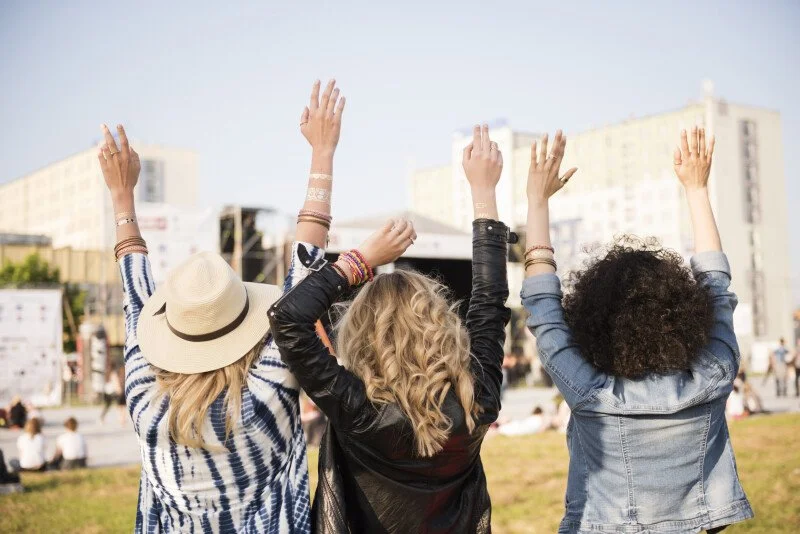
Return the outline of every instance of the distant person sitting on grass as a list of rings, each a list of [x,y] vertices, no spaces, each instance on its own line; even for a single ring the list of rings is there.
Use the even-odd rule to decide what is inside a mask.
[[[44,439],[41,433],[41,424],[39,419],[31,418],[26,423],[24,429],[24,433],[19,436],[17,440],[17,445],[19,457],[18,460],[11,460],[11,466],[16,471],[44,471],[47,466],[45,455],[45,444]]]
[[[540,406],[536,406],[530,416],[517,420],[513,420],[503,424],[498,427],[498,433],[507,436],[518,436],[534,434],[549,429],[549,422]]]
[[[14,396],[12,399],[8,409],[8,427],[12,429],[20,429],[24,427],[28,418],[28,411],[24,404],[20,396]]]
[[[52,467],[56,469],[63,469],[68,470],[72,469],[83,468],[87,466],[87,448],[85,440],[81,434],[77,432],[78,424],[77,420],[73,417],[69,417],[64,424],[66,431],[56,439],[56,449],[54,457],[51,463]]]

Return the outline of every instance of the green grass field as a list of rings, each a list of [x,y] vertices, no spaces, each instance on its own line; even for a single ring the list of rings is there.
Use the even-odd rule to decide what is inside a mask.
[[[137,468],[91,470],[78,472],[26,475],[23,480],[27,490],[23,493],[0,497],[0,531],[40,533],[106,533],[131,531],[135,512],[139,472]],[[554,533],[563,511],[563,499],[568,461],[563,435],[551,433],[521,438],[490,437],[486,442],[482,453],[493,503],[493,530],[498,533]],[[800,531],[800,415],[776,415],[753,418],[732,423],[731,430],[742,482],[756,512],[756,519],[728,529],[725,533],[795,533]],[[312,453],[310,463],[315,482],[316,455]]]

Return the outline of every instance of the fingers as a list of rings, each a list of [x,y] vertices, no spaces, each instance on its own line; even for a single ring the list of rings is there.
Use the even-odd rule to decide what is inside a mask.
[[[319,107],[324,110],[326,110],[331,96],[333,92],[335,84],[335,80],[331,79],[328,83],[322,95],[319,103]]]
[[[301,115],[300,123],[300,127],[308,123],[310,116],[310,111],[308,107],[305,107]]]
[[[562,186],[567,184],[567,183],[571,178],[577,171],[577,167],[572,167],[574,168],[569,169],[560,179]]]
[[[548,134],[544,134],[539,145],[539,149],[537,163],[538,166],[543,167],[546,160],[548,140]]]
[[[115,154],[115,153],[119,152],[115,140],[108,127],[104,123],[101,128],[104,136],[104,140],[109,150],[111,155]]]
[[[499,148],[497,143],[493,141],[491,141],[489,147],[490,145],[490,155],[496,158],[499,153]]]
[[[706,152],[706,146],[705,129],[700,127],[698,134],[698,155],[705,158]]]
[[[312,90],[310,100],[309,109],[312,111],[317,110],[319,106],[319,94],[321,82],[318,80],[313,83]]]
[[[565,141],[562,130],[557,130],[549,157],[546,163],[549,167],[554,167],[557,169],[560,164],[561,158],[563,157]]]
[[[698,139],[698,135],[697,126],[693,126],[689,138],[689,151],[691,156],[696,157],[698,153],[697,148]]]
[[[402,234],[406,229],[409,223],[409,221],[405,219],[401,219],[396,221],[391,230],[392,234],[398,235]]]
[[[474,143],[472,142],[471,142],[464,148],[463,153],[462,163],[466,163],[472,156],[472,152],[474,147]]]
[[[395,227],[396,223],[396,219],[389,219],[383,226],[380,230],[384,233],[388,233]]]
[[[489,152],[490,150],[490,142],[488,124],[483,124],[481,128],[481,143],[482,151]]]
[[[100,165],[102,171],[104,175],[107,173],[108,169],[108,161],[107,161],[102,148],[100,148],[97,155]]]
[[[127,136],[125,131],[123,125],[119,124],[117,126],[117,130],[120,141],[120,150],[129,155],[129,144]]]
[[[683,160],[688,159],[690,155],[690,153],[687,138],[687,133],[684,128],[681,132],[681,142],[680,146],[681,156]]]
[[[673,155],[673,160],[674,158],[673,164],[676,166],[680,166],[682,163],[682,156],[680,148],[676,147],[676,148]]]
[[[708,145],[706,157],[708,161],[711,161],[713,154],[715,143],[715,136],[711,135]]]
[[[401,243],[407,246],[411,244],[416,238],[416,234],[413,225],[410,221],[404,221],[407,223],[404,229],[398,237],[400,242]],[[411,243],[407,243],[410,241]]]
[[[107,144],[103,144],[101,147],[101,151],[107,163],[110,163],[111,157],[112,157],[111,152]]]
[[[537,146],[537,141],[533,140],[531,147],[531,163],[534,167],[537,163],[537,153],[538,155]]]
[[[476,151],[480,151],[482,147],[481,136],[481,127],[477,125],[473,127],[473,138],[472,145]]]
[[[335,117],[338,121],[341,121],[341,117],[345,106],[345,102],[346,100],[344,96],[342,96],[339,101],[338,105],[336,106]]]
[[[328,102],[327,109],[327,114],[329,117],[333,117],[337,102],[339,97],[340,89],[336,88],[333,92]]]

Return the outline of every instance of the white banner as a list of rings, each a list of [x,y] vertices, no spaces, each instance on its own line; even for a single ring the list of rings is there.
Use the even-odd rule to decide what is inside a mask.
[[[13,396],[18,395],[26,402],[39,406],[61,404],[62,314],[62,293],[60,289],[44,290],[33,289],[7,290],[0,290],[0,405],[7,405]]]
[[[195,253],[204,251],[219,252],[219,213],[216,209],[208,208],[203,209],[159,204],[144,204],[137,207],[137,219],[142,235],[147,243],[154,280],[157,286],[164,280],[168,272]]]

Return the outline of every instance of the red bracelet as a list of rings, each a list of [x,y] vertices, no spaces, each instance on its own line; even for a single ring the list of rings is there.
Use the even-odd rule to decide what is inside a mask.
[[[354,248],[351,252],[361,261],[366,269],[366,274],[369,281],[373,281],[374,277],[374,272],[372,268],[368,263],[361,252]]]

